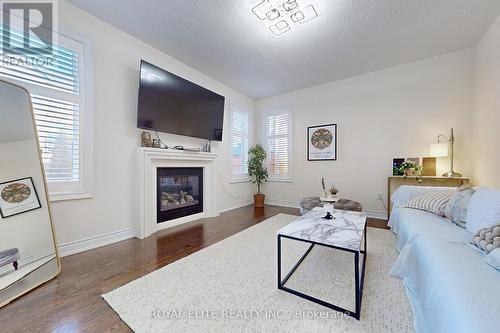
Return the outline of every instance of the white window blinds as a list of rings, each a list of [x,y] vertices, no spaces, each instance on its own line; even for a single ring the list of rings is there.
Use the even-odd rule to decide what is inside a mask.
[[[79,153],[80,149],[79,130],[79,105],[75,103],[40,96],[33,94],[32,100],[43,160],[48,181],[71,181],[78,182],[80,178],[80,172]]]
[[[249,144],[250,122],[250,116],[249,111],[243,109],[232,104],[231,109],[232,120],[231,123],[231,138],[232,160],[232,172],[233,178],[245,178],[248,174],[248,154]]]
[[[266,112],[264,117],[265,125],[265,146],[268,156],[268,170],[270,179],[289,179],[290,175],[290,162],[291,140],[291,116],[288,109],[270,112]]]
[[[51,61],[42,61],[18,62],[10,60],[8,55],[0,54],[0,77],[24,87],[30,91],[44,164],[51,197],[73,195],[84,192],[83,174],[82,120],[81,111],[84,107],[82,63],[83,44],[72,39],[59,35],[58,40],[59,44],[54,46]],[[21,46],[23,35],[11,29],[11,35],[18,39]],[[0,29],[3,35],[3,25]]]

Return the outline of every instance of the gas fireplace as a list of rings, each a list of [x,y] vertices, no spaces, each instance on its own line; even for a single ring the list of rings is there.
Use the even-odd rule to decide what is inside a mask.
[[[163,222],[178,218],[203,212],[203,168],[157,168],[157,223]]]

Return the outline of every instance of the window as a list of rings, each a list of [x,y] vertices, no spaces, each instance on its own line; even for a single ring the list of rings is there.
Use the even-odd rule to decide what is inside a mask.
[[[31,94],[36,123],[51,199],[56,200],[84,197],[89,196],[90,146],[85,144],[85,139],[89,140],[88,128],[90,124],[89,116],[86,112],[85,103],[85,79],[83,67],[84,44],[59,34],[58,39],[58,45],[54,47],[52,63],[46,61],[21,63],[3,60],[7,57],[0,54],[0,77],[9,81],[27,88]],[[16,32],[11,29],[11,33],[22,43],[22,34]]]
[[[250,129],[250,112],[242,108],[232,104],[231,109],[231,129],[232,173],[233,180],[248,180],[248,154],[250,135],[249,137]]]
[[[267,159],[269,176],[269,180],[273,181],[290,181],[291,137],[292,126],[291,125],[291,112],[287,109],[280,109],[266,112],[264,118],[264,131],[265,135],[264,140],[264,144],[268,155]]]

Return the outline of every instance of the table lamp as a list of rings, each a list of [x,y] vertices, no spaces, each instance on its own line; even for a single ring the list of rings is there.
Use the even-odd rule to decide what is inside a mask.
[[[462,177],[462,174],[454,172],[453,167],[454,169],[454,144],[455,140],[453,127],[449,138],[443,135],[439,135],[438,138],[437,143],[431,144],[430,149],[430,153],[431,157],[445,157],[449,156],[450,149],[451,147],[450,164],[450,171],[444,174],[443,173],[443,177]],[[443,139],[447,142],[441,142],[441,139]]]

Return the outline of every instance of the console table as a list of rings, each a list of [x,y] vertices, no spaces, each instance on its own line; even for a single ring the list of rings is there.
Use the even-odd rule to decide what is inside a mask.
[[[392,209],[391,197],[395,190],[402,185],[423,186],[450,187],[459,187],[465,184],[469,184],[470,179],[466,177],[459,177],[455,178],[449,177],[425,176],[389,176],[388,179],[388,217]]]

